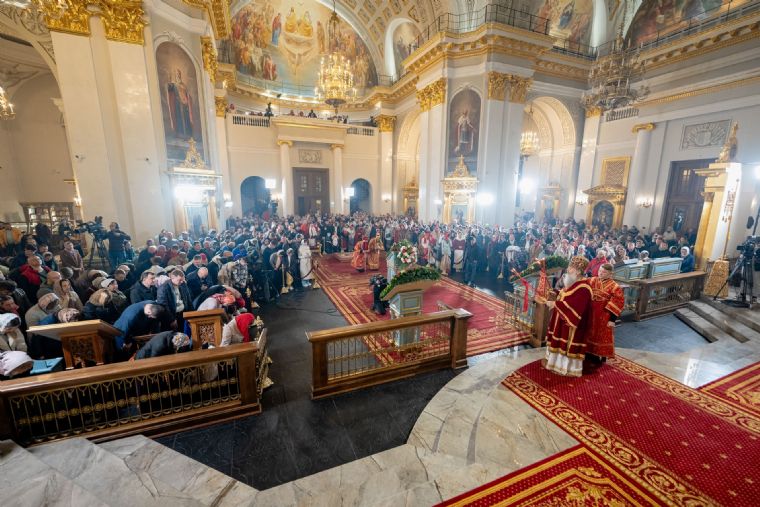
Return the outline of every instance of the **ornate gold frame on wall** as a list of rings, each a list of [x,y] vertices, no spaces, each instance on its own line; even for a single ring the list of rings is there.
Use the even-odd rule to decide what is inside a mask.
[[[602,173],[601,184],[584,191],[588,195],[587,214],[586,221],[589,226],[592,222],[594,208],[599,203],[605,201],[610,203],[613,207],[613,213],[612,228],[618,229],[622,227],[623,216],[627,194],[627,184],[631,161],[631,156],[606,158],[602,163]]]
[[[539,193],[538,214],[536,215],[539,220],[543,220],[547,208],[545,204],[547,200],[552,200],[552,218],[559,218],[559,211],[562,188],[558,183],[553,182],[548,185],[550,186],[540,188]]]
[[[402,213],[405,214],[407,213],[411,204],[414,203],[413,210],[415,219],[418,215],[419,188],[417,184],[415,179],[413,178],[410,183],[403,187],[403,208]]]
[[[444,194],[442,218],[442,222],[449,224],[453,221],[451,215],[453,206],[463,205],[467,207],[466,219],[469,223],[474,221],[475,204],[474,199],[478,184],[478,179],[470,173],[464,161],[464,157],[460,156],[459,161],[453,172],[442,180]]]
[[[197,150],[195,141],[191,138],[189,142],[190,146],[186,154],[186,158],[181,165],[175,167],[169,172],[173,188],[184,185],[196,187],[202,190],[204,194],[203,202],[206,206],[209,229],[218,229],[217,210],[217,183],[221,177],[206,165],[202,157]],[[176,230],[182,231],[187,230],[189,225],[184,202],[173,195],[174,205],[174,218]]]

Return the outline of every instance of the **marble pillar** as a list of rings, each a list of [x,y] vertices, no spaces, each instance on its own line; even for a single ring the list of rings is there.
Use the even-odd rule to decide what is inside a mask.
[[[524,104],[524,96],[521,100],[511,100],[505,103],[504,127],[502,133],[503,137],[501,151],[502,155],[501,178],[493,207],[497,210],[493,220],[500,226],[509,227],[514,225],[516,205],[516,199],[518,188],[518,174],[520,159],[520,140],[523,120]]]
[[[706,169],[699,169],[695,173],[706,177],[704,191],[706,200],[712,203],[709,207],[706,202],[702,215],[695,248],[695,255],[698,269],[704,269],[708,261],[720,259],[723,255],[729,230],[728,217],[733,213],[733,209],[728,210],[726,205],[729,200],[729,194],[733,192],[735,200],[737,187],[741,183],[742,169],[742,163],[713,163]],[[729,207],[735,207],[735,201]]]
[[[628,184],[627,197],[623,217],[623,224],[641,226],[642,222],[640,214],[641,207],[639,205],[638,199],[646,199],[650,201],[654,200],[653,196],[644,195],[644,188],[647,176],[647,167],[650,150],[652,132],[656,127],[654,123],[635,124],[631,132],[636,134],[636,143],[628,178]]]
[[[376,119],[379,129],[380,141],[379,145],[380,155],[379,173],[377,180],[379,184],[375,193],[373,204],[373,212],[377,214],[385,214],[393,212],[394,178],[393,180],[394,170],[393,166],[394,158],[394,151],[393,134],[396,117],[388,115],[379,115]]]
[[[222,176],[221,181],[221,188],[223,200],[220,221],[224,224],[231,213],[232,207],[228,208],[227,203],[233,203],[233,192],[228,150],[226,113],[227,103],[226,91],[222,90],[215,97],[215,110],[216,138],[217,150],[219,162],[217,172]],[[242,203],[238,203],[242,209]]]
[[[287,140],[278,140],[277,142],[280,149],[280,168],[281,190],[281,212],[282,216],[294,215],[294,200],[293,173],[290,158],[290,149],[293,145],[293,141]]]
[[[576,190],[576,202],[573,215],[576,220],[585,220],[587,216],[588,206],[588,197],[582,192],[593,187],[593,175],[601,121],[601,111],[595,108],[591,108],[586,110],[586,119],[584,125],[582,144]],[[579,201],[585,204],[578,204]]]
[[[443,200],[442,185],[442,180],[445,175],[445,169],[447,148],[446,137],[447,132],[446,123],[446,98],[447,78],[440,78],[421,89],[417,90],[417,99],[421,110],[420,119],[420,153],[418,215],[420,221],[431,221],[439,218],[437,200]]]
[[[339,144],[332,144],[331,149],[333,154],[333,158],[332,193],[331,198],[333,213],[340,214],[344,214],[348,209],[344,200],[343,163],[343,145]]]
[[[480,133],[480,163],[478,168],[469,168],[472,174],[478,176],[480,189],[494,193],[494,189],[500,188],[501,173],[504,167],[501,160],[505,114],[506,105],[502,96],[500,100],[489,92],[489,99],[484,101],[483,116],[483,129]],[[482,223],[497,223],[498,208],[504,203],[501,199],[497,199],[492,206],[476,208],[475,220]]]
[[[419,220],[424,221],[429,221],[429,216],[436,211],[431,209],[427,201],[429,189],[427,183],[427,177],[429,161],[429,147],[430,143],[429,130],[429,115],[427,111],[422,111],[420,115],[419,167],[419,194],[417,202],[417,215]]]

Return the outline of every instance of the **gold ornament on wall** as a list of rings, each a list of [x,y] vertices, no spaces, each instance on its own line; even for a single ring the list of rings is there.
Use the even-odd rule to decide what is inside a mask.
[[[601,116],[602,111],[601,107],[589,105],[585,107],[586,115],[585,113],[586,118],[590,118],[597,117]]]
[[[54,2],[40,2],[36,6],[43,14],[47,28],[52,31],[56,31],[78,35],[90,35],[89,18],[91,13],[86,9],[89,2],[81,0],[63,0],[62,3]],[[60,8],[65,5],[64,9]]]
[[[721,151],[717,160],[718,163],[724,163],[735,162],[738,149],[737,130],[738,132],[738,123],[734,123],[732,127],[729,135]]]
[[[525,103],[527,98],[528,91],[533,81],[532,79],[514,75],[509,75],[510,87],[510,102],[521,103]]]
[[[396,116],[386,115],[380,115],[375,118],[380,132],[393,132],[396,120]]]
[[[635,125],[632,129],[632,133],[636,134],[640,131],[653,131],[655,128],[655,124],[650,122],[651,123],[644,123]]]
[[[507,87],[510,82],[508,74],[492,71],[488,73],[488,98],[490,99],[504,101],[505,99]]]
[[[132,43],[142,45],[144,41],[144,28],[147,24],[141,0],[61,0],[66,9],[61,9],[57,2],[37,2],[37,7],[43,13],[46,25],[49,30],[79,35],[89,36],[91,32],[89,24],[90,17],[95,15],[100,17],[104,26],[106,39],[113,41]]]
[[[186,153],[185,161],[178,167],[186,168],[199,169],[209,169],[204,160],[197,150],[196,141],[191,137],[188,141],[189,147]]]
[[[203,64],[204,68],[207,72],[212,83],[216,83],[216,76],[218,67],[217,60],[217,55],[214,40],[212,37],[203,36],[200,37],[201,43]]]
[[[417,91],[417,98],[421,111],[425,112],[430,110],[432,108],[443,103],[445,99],[446,85],[446,78],[441,78],[422,89]]]
[[[215,96],[215,100],[216,116],[219,117],[225,117],[227,110],[228,103],[226,97],[222,96]]]

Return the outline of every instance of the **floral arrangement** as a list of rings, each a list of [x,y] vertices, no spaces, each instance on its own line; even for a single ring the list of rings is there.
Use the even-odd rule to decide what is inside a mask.
[[[441,276],[440,272],[434,269],[426,267],[418,267],[398,273],[394,276],[386,288],[381,293],[380,297],[383,298],[395,288],[400,285],[426,280],[430,280],[435,281],[440,280]]]
[[[553,256],[549,256],[543,259],[545,265],[545,269],[549,270],[557,268],[566,269],[569,263],[567,258],[555,255]],[[541,269],[541,263],[537,262],[533,262],[528,268],[519,273],[520,277],[525,277],[540,273]],[[518,280],[518,276],[512,276],[510,281],[514,281]]]
[[[416,246],[407,240],[403,240],[396,243],[391,247],[391,251],[395,253],[398,261],[404,265],[409,265],[418,261],[418,251]]]

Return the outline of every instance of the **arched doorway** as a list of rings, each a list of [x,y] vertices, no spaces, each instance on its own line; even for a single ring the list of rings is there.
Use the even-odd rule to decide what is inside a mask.
[[[360,211],[365,212],[370,212],[371,208],[371,185],[367,180],[359,178],[353,181],[351,186],[354,190],[354,194],[350,199],[350,215]]]
[[[245,179],[241,185],[241,201],[242,211],[244,216],[252,213],[259,216],[267,210],[271,200],[270,191],[266,189],[265,180],[258,176],[252,176]]]

